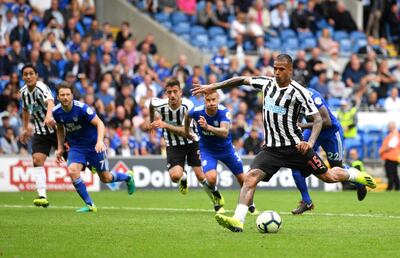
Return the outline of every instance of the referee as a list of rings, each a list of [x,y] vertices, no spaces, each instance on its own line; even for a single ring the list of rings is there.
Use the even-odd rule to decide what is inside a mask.
[[[193,94],[207,93],[220,88],[229,88],[244,85],[248,85],[263,93],[263,112],[266,143],[263,148],[254,159],[241,189],[239,200],[234,217],[228,217],[220,214],[216,214],[216,219],[220,225],[232,231],[237,232],[243,231],[243,227],[248,208],[253,199],[257,184],[261,181],[269,181],[274,174],[282,167],[286,167],[299,170],[306,176],[313,174],[324,182],[331,183],[347,181],[355,182],[373,188],[377,187],[374,179],[369,175],[354,168],[346,169],[339,167],[328,169],[313,148],[322,127],[322,119],[314,103],[308,90],[292,79],[293,66],[291,57],[286,54],[279,54],[274,63],[274,77],[237,77],[209,85],[194,85]],[[307,117],[313,121],[312,131],[308,141],[304,141],[301,131],[297,124],[300,112],[304,108]]]
[[[32,148],[32,157],[34,168],[34,174],[38,196],[33,202],[35,206],[47,208],[49,205],[49,201],[47,200],[46,187],[46,175],[44,167],[44,163],[49,155],[52,147],[57,148],[57,139],[54,128],[55,126],[55,122],[52,116],[52,110],[54,106],[54,99],[48,86],[42,82],[38,80],[38,73],[35,67],[31,64],[26,64],[22,69],[22,77],[26,84],[20,89],[21,100],[22,104],[22,114],[23,130],[20,138],[22,143],[26,143],[29,137],[28,130],[29,123],[32,122],[34,126],[35,130],[33,137]]]

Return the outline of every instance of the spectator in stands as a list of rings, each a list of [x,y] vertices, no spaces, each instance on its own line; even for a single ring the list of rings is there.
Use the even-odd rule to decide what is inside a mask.
[[[390,71],[389,68],[387,60],[382,60],[380,64],[379,65],[377,73],[379,77],[380,81],[380,84],[378,89],[377,90],[378,94],[378,98],[384,98],[388,96],[389,89],[396,83],[396,79]]]
[[[385,2],[387,1],[381,0],[372,0],[371,3],[370,8],[370,12],[366,29],[366,34],[372,36],[376,38],[379,38],[379,33],[382,15],[385,9]]]
[[[135,100],[141,107],[142,105],[143,104],[147,105],[145,104],[153,97],[157,97],[158,95],[157,87],[153,81],[151,76],[147,74],[144,78],[144,81],[137,86],[135,90]]]
[[[131,69],[134,67],[138,60],[138,55],[136,51],[134,46],[135,42],[134,40],[125,40],[123,44],[123,49],[118,50],[117,59],[120,63],[122,56],[125,56],[127,59],[127,64]]]
[[[393,75],[396,79],[396,86],[400,88],[400,62],[398,62],[395,66],[391,68],[391,69]]]
[[[256,21],[262,28],[265,32],[267,32],[271,26],[270,13],[267,7],[266,9],[264,6],[263,0],[256,0],[253,5],[249,10],[248,16],[254,16],[256,17]]]
[[[321,1],[317,0],[308,0],[307,5],[306,11],[308,19],[309,27],[311,31],[315,34],[319,28],[320,28],[318,24],[323,18],[323,11],[321,6],[319,2]]]
[[[244,148],[246,154],[251,155],[256,155],[261,149],[262,141],[259,136],[259,134],[257,128],[253,128],[253,126],[250,131],[249,136],[244,140],[244,144],[243,148]]]
[[[8,128],[6,129],[6,133],[0,140],[0,145],[2,150],[4,154],[15,154],[19,153],[19,151],[17,141],[12,128]]]
[[[124,47],[124,42],[132,38],[133,36],[133,35],[130,28],[130,23],[126,21],[125,21],[121,23],[120,30],[117,34],[116,43],[117,48],[120,49],[123,45]]]
[[[66,64],[64,69],[65,73],[64,74],[64,79],[66,76],[66,74],[70,72],[76,77],[78,76],[78,74],[84,73],[84,64],[81,60],[80,56],[78,52],[74,52],[72,55],[71,61],[70,61]]]
[[[308,71],[307,66],[306,60],[302,59],[296,59],[296,66],[294,66],[293,72],[293,76],[298,82],[302,82],[305,84],[303,85],[308,85],[309,82],[311,78],[310,72]]]
[[[316,48],[313,48],[311,54],[311,59],[308,60],[307,64],[307,68],[309,72],[311,78],[314,76],[318,76],[322,71],[326,71],[327,68],[324,62],[321,60],[320,55],[320,50],[317,46]]]
[[[12,66],[8,55],[7,54],[7,49],[6,51],[7,46],[4,44],[0,43],[0,79],[3,80],[8,80],[12,70]]]
[[[231,23],[230,32],[230,34],[231,38],[236,39],[236,37],[240,35],[240,36],[244,37],[247,35],[246,20],[246,15],[243,13],[239,13],[236,15],[236,19]]]
[[[206,1],[206,2],[203,9],[198,13],[198,23],[207,28],[208,28],[212,26],[216,26],[216,23],[217,19],[216,14],[213,9],[213,5],[212,1]]]
[[[26,63],[27,59],[26,51],[22,48],[20,42],[17,40],[15,40],[12,44],[12,48],[10,52],[9,53],[9,57],[12,67],[13,70],[18,70]]]
[[[372,36],[368,36],[367,41],[367,45],[360,48],[358,51],[359,54],[367,54],[367,53],[372,51],[376,52],[377,49],[375,45],[375,40]]]
[[[257,55],[261,56],[266,48],[265,47],[265,43],[264,36],[259,36],[254,39],[254,47],[257,54]]]
[[[196,0],[177,0],[176,3],[178,10],[179,10],[184,13],[191,16],[196,16],[196,10],[197,12],[196,5]]]
[[[11,11],[12,9],[13,13],[17,15],[17,14],[22,13],[26,18],[32,11],[32,9],[28,4],[27,5],[25,0],[17,0],[17,3],[14,3],[11,7]]]
[[[395,47],[398,52],[400,49],[400,30],[398,14],[398,10],[399,4],[393,1],[390,5],[390,10],[387,14],[382,17],[382,22],[384,27],[387,31],[386,36],[387,37],[391,40]]]
[[[354,89],[357,89],[362,78],[365,74],[365,72],[362,68],[360,62],[360,61],[357,55],[352,55],[349,64],[345,69],[342,76],[343,81],[345,82],[347,87]]]
[[[390,92],[390,96],[386,98],[384,103],[384,107],[387,112],[400,112],[400,103],[399,90],[395,87],[393,87]]]
[[[335,31],[342,30],[349,32],[357,30],[357,26],[354,20],[349,11],[346,10],[346,7],[344,3],[339,1],[337,4],[336,10],[331,14],[331,16],[328,20],[329,24],[334,27]]]
[[[246,152],[243,147],[244,147],[244,142],[242,138],[237,138],[232,140],[232,143],[236,151],[240,156],[245,155],[246,155]]]
[[[99,91],[96,95],[96,99],[99,99],[104,106],[105,112],[107,113],[108,117],[111,117],[115,109],[115,105],[114,98],[109,92],[110,87],[110,83],[106,81],[102,81],[100,84]]]
[[[92,19],[94,18],[96,14],[96,10],[94,2],[94,0],[77,0],[78,2],[81,13],[86,17],[92,18]]]
[[[379,96],[380,80],[380,76],[378,75],[376,71],[373,70],[373,64],[371,61],[367,61],[365,65],[365,74],[362,78],[360,82],[360,87],[355,89],[355,97],[358,98],[366,97],[371,91],[374,91],[378,93],[378,98]],[[357,100],[360,101],[360,99]]]
[[[57,38],[54,32],[49,32],[48,36],[47,34],[47,38],[43,43],[41,49],[41,50],[45,52],[49,52],[53,53],[57,52],[64,56],[66,52],[67,49],[66,48],[61,40]]]
[[[229,19],[228,21],[229,15],[229,13],[224,3],[224,1],[220,0],[216,0],[215,2],[216,8],[215,12],[216,16],[215,24],[223,28],[227,31],[229,30],[230,26]]]
[[[116,150],[116,154],[121,156],[124,157],[128,157],[135,156],[139,155],[138,144],[134,138],[135,137],[130,136],[130,132],[129,129],[127,130],[124,129],[124,133],[123,134],[120,138],[120,145]]]
[[[5,16],[4,14],[0,14],[0,44],[8,44],[9,40],[8,34],[7,32],[7,28],[4,22]]]
[[[0,96],[0,112],[6,110],[7,106],[11,103],[15,103],[13,104],[18,105],[20,104],[19,89],[19,82],[15,87],[13,83],[9,82],[4,88]],[[17,73],[13,73],[10,77],[12,82],[14,79],[12,78],[16,77],[18,78],[18,77]]]
[[[182,69],[187,77],[191,75],[193,73],[192,68],[187,62],[187,58],[186,55],[182,54],[180,54],[178,59],[178,63],[174,64],[171,69],[171,75],[175,77],[176,77],[178,70]]]
[[[284,3],[280,3],[275,6],[275,7],[271,12],[271,24],[272,28],[280,32],[281,31],[285,29],[289,28],[290,24],[289,16],[288,12]]]
[[[64,17],[62,12],[59,6],[58,0],[51,0],[51,6],[49,9],[45,10],[43,17],[43,22],[47,25],[51,19],[52,18],[56,19],[57,23],[61,25],[64,25]]]
[[[290,16],[290,28],[295,31],[298,32],[310,31],[310,26],[309,22],[308,15],[305,9],[305,2],[301,0],[302,1],[298,1],[297,7],[292,12]]]
[[[197,65],[193,67],[193,75],[190,75],[186,81],[185,83],[185,87],[183,89],[183,95],[187,97],[192,96],[191,91],[193,83],[193,81],[196,81],[196,83],[203,84],[207,83],[202,75],[202,70],[200,66]]]
[[[16,16],[12,11],[11,9],[8,9],[6,13],[5,20],[4,18],[3,23],[6,29],[6,33],[8,34],[17,26],[18,22]]]
[[[248,15],[248,19],[249,21],[247,27],[247,33],[250,38],[255,45],[257,39],[264,39],[264,31],[261,25],[258,24],[256,15]],[[261,46],[259,44],[258,47],[264,47],[262,43]],[[261,42],[264,43],[264,41]]]
[[[100,81],[101,73],[101,69],[100,64],[97,59],[97,56],[95,52],[91,52],[89,58],[89,59],[85,64],[84,68],[86,76],[90,81],[94,83],[98,83]]]
[[[337,117],[343,129],[343,134],[345,139],[350,138],[354,138],[356,137],[358,132],[357,131],[358,117],[357,115],[358,111],[357,107],[351,105],[348,100],[344,99],[342,99],[340,108],[337,114]]]
[[[365,110],[372,112],[377,112],[384,111],[384,108],[378,98],[378,94],[374,91],[372,91],[368,96],[367,105],[367,109]]]
[[[148,34],[147,34],[144,40],[138,44],[136,50],[139,51],[142,49],[142,45],[145,43],[147,43],[149,46],[149,52],[152,56],[153,55],[157,54],[157,47],[154,40],[154,35],[150,33]]]
[[[239,66],[243,65],[244,61],[245,53],[244,47],[243,36],[239,34],[238,34],[236,38],[235,39],[235,44],[229,49],[232,50],[236,54],[236,58],[239,64]]]
[[[11,118],[10,113],[6,110],[0,113],[1,122],[0,130],[0,137],[6,137],[8,128],[12,129],[13,133],[13,135],[18,135],[18,129],[20,128],[14,127],[11,124]]]
[[[329,81],[327,85],[329,90],[329,95],[332,97],[339,98],[343,98],[348,99],[350,96],[352,92],[352,89],[350,88],[346,88],[345,83],[341,80],[340,73],[337,71],[335,71],[334,70],[332,79]]]
[[[223,47],[220,47],[218,53],[213,56],[211,60],[210,67],[211,71],[218,76],[219,79],[225,75],[228,72],[230,64],[230,60],[228,56],[227,55],[227,49],[225,46],[221,46]]]
[[[41,43],[43,39],[42,33],[39,30],[38,25],[36,21],[32,21],[29,25],[28,32],[31,45],[33,42],[37,42]]]
[[[167,65],[167,63],[165,57],[161,57],[163,56],[159,57],[158,61],[155,66],[154,69],[157,74],[158,77],[160,81],[164,81],[166,78],[170,77],[170,69]]]
[[[258,59],[256,64],[256,68],[261,71],[262,74],[265,74],[262,72],[265,68],[266,69],[273,66],[273,62],[272,58],[271,51],[267,49],[265,49],[262,54]]]
[[[17,26],[13,28],[10,34],[10,41],[11,45],[14,41],[18,41],[20,42],[22,47],[24,48],[28,45],[30,38],[29,40],[29,35],[28,31],[25,27],[25,19],[23,15],[18,15],[17,22]]]
[[[53,61],[52,57],[52,53],[48,51],[44,51],[46,52],[42,52],[42,62],[40,62],[37,68],[39,76],[46,84],[50,84],[53,86],[55,86],[53,82],[56,82],[59,76],[59,72],[58,68]]]
[[[321,37],[318,39],[319,47],[323,53],[332,53],[332,51],[334,51],[338,52],[339,48],[339,44],[331,38],[330,31],[328,28],[323,28],[322,31]]]
[[[43,34],[46,35],[47,35],[51,32],[53,32],[56,38],[60,40],[63,40],[64,38],[64,33],[62,29],[61,25],[58,24],[54,18],[51,18],[50,22],[49,23],[45,29],[43,30]]]
[[[379,41],[379,46],[376,47],[376,54],[385,58],[389,57],[388,44],[386,38],[381,37]]]
[[[314,83],[312,83],[309,87],[314,89],[320,93],[323,97],[326,100],[330,98],[329,91],[329,89],[327,85],[327,78],[326,71],[322,70],[319,74],[318,76],[318,80]]]
[[[115,66],[112,62],[112,59],[110,55],[105,53],[103,56],[100,65],[102,75],[103,74],[107,72],[112,72]]]
[[[379,152],[381,158],[385,163],[384,165],[386,174],[388,179],[388,184],[387,191],[393,190],[400,191],[400,185],[397,167],[399,163],[400,149],[400,134],[396,127],[396,123],[393,121],[388,123],[388,135],[384,140],[380,149]]]

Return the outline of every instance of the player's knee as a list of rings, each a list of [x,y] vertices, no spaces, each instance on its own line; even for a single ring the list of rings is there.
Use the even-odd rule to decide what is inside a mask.
[[[72,167],[68,167],[68,173],[69,175],[73,180],[79,178],[80,176],[80,170],[76,168]]]
[[[215,185],[217,180],[217,174],[212,172],[207,172],[209,173],[206,173],[207,182],[211,185]]]

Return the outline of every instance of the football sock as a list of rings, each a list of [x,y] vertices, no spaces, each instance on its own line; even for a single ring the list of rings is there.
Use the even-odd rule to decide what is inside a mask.
[[[349,176],[348,181],[356,182],[355,181],[357,177],[358,171],[359,170],[348,168],[350,169],[345,169],[346,173],[347,172]]]
[[[46,191],[46,175],[44,167],[34,167],[34,174],[36,182],[36,188],[39,196],[41,196],[47,198]]]
[[[236,208],[235,213],[233,217],[238,219],[239,220],[243,223],[244,223],[246,215],[248,211],[249,207],[247,206],[242,204],[238,204]]]
[[[182,174],[182,176],[180,180],[185,181],[187,180],[187,173],[184,171]]]
[[[85,185],[83,181],[80,177],[74,180],[73,179],[73,184],[76,190],[84,202],[89,205],[93,205],[93,202],[87,191],[86,185]]]
[[[127,182],[129,181],[131,177],[128,175],[127,174],[113,171],[111,172],[112,176],[112,182],[118,182],[123,181]]]
[[[293,170],[292,175],[296,184],[297,187],[301,193],[302,199],[305,203],[310,204],[312,203],[310,196],[308,192],[307,183],[306,185],[305,177],[303,177],[299,171],[295,170]]]

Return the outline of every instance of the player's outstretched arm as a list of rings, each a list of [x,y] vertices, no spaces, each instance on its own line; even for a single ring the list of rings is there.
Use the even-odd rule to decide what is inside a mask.
[[[225,88],[230,88],[237,87],[243,85],[250,85],[250,83],[251,77],[239,76],[240,77],[236,77],[220,82],[206,85],[194,84],[193,83],[192,95],[206,94],[210,93],[215,90]]]

